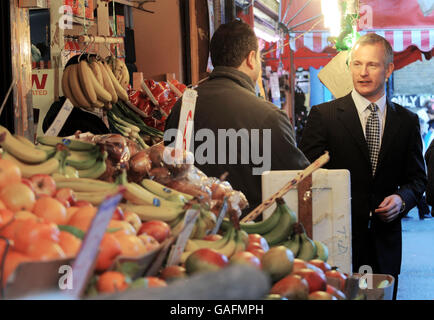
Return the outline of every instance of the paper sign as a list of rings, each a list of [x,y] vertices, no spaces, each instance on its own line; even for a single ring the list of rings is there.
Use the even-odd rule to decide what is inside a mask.
[[[220,228],[221,225],[226,214],[227,210],[227,198],[225,198],[223,202],[223,204],[218,216],[215,227],[214,228],[211,232],[210,234],[216,234]]]
[[[353,84],[351,74],[348,67],[346,63],[348,54],[348,51],[341,51],[318,73],[318,77],[323,84],[328,88],[335,98],[339,98],[344,96],[348,94],[353,88]]]
[[[190,144],[193,132],[194,116],[196,104],[197,96],[197,92],[192,89],[186,89],[183,94],[182,99],[182,103],[179,122],[178,125],[178,133],[175,144],[175,149],[190,151]]]
[[[122,194],[120,193],[110,197],[100,204],[98,211],[93,219],[84,239],[80,250],[72,266],[73,284],[73,289],[69,294],[78,299],[81,297],[85,290],[89,279],[92,274],[95,264],[100,244],[108,225],[119,202],[122,198]]]
[[[57,115],[55,119],[51,125],[45,133],[46,136],[58,136],[59,133],[73,109],[74,107],[69,99],[66,99],[61,109]]]
[[[169,255],[167,266],[176,265],[180,260],[182,254],[184,250],[186,244],[190,236],[197,218],[199,217],[200,211],[195,209],[190,209],[186,211],[184,218],[184,226],[182,230],[179,235],[175,245],[172,249]]]

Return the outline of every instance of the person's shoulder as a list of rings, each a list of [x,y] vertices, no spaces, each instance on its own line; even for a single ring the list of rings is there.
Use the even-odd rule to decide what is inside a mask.
[[[403,117],[411,119],[419,119],[419,116],[414,112],[405,107],[393,102],[389,102],[394,108],[397,112],[397,113]]]

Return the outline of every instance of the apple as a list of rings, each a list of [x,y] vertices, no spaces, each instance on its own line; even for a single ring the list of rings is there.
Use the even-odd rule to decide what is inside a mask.
[[[262,270],[270,276],[272,281],[275,282],[281,279],[287,275],[291,273],[293,266],[294,256],[291,250],[281,245],[270,248],[263,256],[261,260],[262,266]]]
[[[246,251],[250,252],[260,259],[262,259],[262,258],[265,253],[265,251],[260,247],[248,247],[247,246]]]
[[[247,251],[241,251],[243,252],[238,252],[231,256],[230,261],[229,259],[230,264],[244,265],[248,265],[254,267],[258,269],[261,269],[261,262],[259,258],[252,253]]]
[[[46,195],[51,197],[55,195],[56,191],[56,183],[54,179],[49,175],[45,174],[35,174],[28,179],[32,182],[35,195],[38,198]]]
[[[318,270],[320,271],[315,271],[311,269],[307,268],[305,268],[293,273],[300,276],[305,279],[308,282],[309,286],[309,293],[311,293],[317,291],[324,291],[326,290],[327,280],[325,275],[323,271],[319,269]]]
[[[282,296],[278,294],[269,294],[263,299],[266,300],[288,300],[287,298]]]
[[[115,220],[119,220],[121,221],[125,219],[125,216],[123,210],[119,207],[117,207],[113,214],[112,219]]]
[[[342,290],[342,291],[345,290],[345,286],[347,278],[347,276],[341,272],[337,270],[337,268],[336,267],[332,267],[332,269],[325,272],[325,276],[328,278],[332,278],[335,283],[335,280],[338,284],[337,289]]]
[[[344,293],[333,286],[328,284],[327,285],[326,292],[330,293],[331,294],[337,298],[339,300],[346,300],[346,297]]]
[[[176,280],[185,278],[187,277],[186,270],[185,268],[179,265],[172,265],[164,268],[160,273],[160,277],[167,282],[171,282]]]
[[[319,259],[313,259],[309,261],[308,262],[308,263],[315,266],[319,268],[324,272],[331,270],[331,266],[326,262],[323,261]]]
[[[300,270],[308,267],[308,263],[305,261],[301,259],[297,258],[295,258],[293,264],[292,274]]]
[[[151,221],[143,222],[137,234],[140,235],[144,233],[150,235],[156,239],[159,243],[161,243],[171,235],[171,231],[170,227],[166,222],[158,220],[149,220]]]
[[[269,250],[269,245],[267,241],[262,235],[258,234],[249,234],[248,237],[248,245],[251,244],[256,243],[260,245],[265,252]]]
[[[212,241],[216,241],[222,239],[222,235],[218,234],[212,234],[208,235],[207,234],[204,238],[203,236],[203,240]]]
[[[71,206],[75,206],[76,200],[77,200],[73,190],[70,188],[61,188],[57,190],[55,194],[55,198],[59,201],[67,208],[68,208]]]
[[[93,207],[93,205],[89,202],[85,200],[78,200],[75,202],[75,206],[77,207],[81,207],[88,206]]]
[[[145,233],[138,236],[140,239],[144,244],[146,248],[146,252],[152,251],[160,246],[160,243],[153,237],[152,236]]]
[[[142,222],[139,216],[135,213],[128,211],[127,210],[124,214],[125,221],[126,221],[132,225],[136,231],[136,233],[138,232],[142,224]]]
[[[34,186],[31,180],[27,178],[21,178],[21,183],[22,183],[26,185],[34,192],[35,192]]]
[[[218,252],[213,249],[207,248],[201,248],[191,253],[188,257],[185,262],[185,268],[188,275],[197,273],[217,271],[227,266],[229,263],[227,256]]]
[[[309,300],[336,300],[338,299],[331,294],[327,292],[323,291],[315,291],[311,293],[310,293],[308,297]]]
[[[307,300],[309,293],[309,285],[307,281],[300,276],[291,274],[283,278],[273,285],[270,291],[271,294],[278,294],[287,298],[290,300]]]

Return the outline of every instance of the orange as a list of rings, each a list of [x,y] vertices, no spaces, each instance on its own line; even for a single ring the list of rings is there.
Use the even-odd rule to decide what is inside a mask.
[[[5,286],[10,275],[12,275],[15,270],[19,265],[19,264],[24,262],[28,262],[32,260],[31,258],[18,252],[11,250],[10,250],[7,255],[5,260],[4,267],[3,282],[3,286]],[[2,262],[3,257],[0,257],[0,264],[1,266]]]
[[[60,231],[59,236],[59,244],[62,249],[67,256],[75,257],[78,253],[81,247],[82,241],[71,233],[64,231]]]
[[[111,232],[112,234],[116,236],[121,234],[132,235],[136,235],[136,230],[131,224],[126,221],[114,220],[110,220],[109,224],[107,228],[110,229],[121,229],[115,232]]]
[[[73,206],[66,208],[67,215],[66,219],[66,223],[68,223],[71,218],[80,207]]]
[[[145,279],[147,282],[147,287],[151,288],[152,287],[166,287],[167,285],[166,281],[160,278],[151,276],[147,276],[149,277],[145,277]]]
[[[128,288],[128,284],[125,277],[122,273],[115,271],[107,271],[102,274],[98,279],[97,284],[97,290],[101,293],[113,293],[123,291],[127,289]]]
[[[60,231],[55,224],[51,223],[36,222],[31,220],[17,220],[23,222],[17,227],[13,230],[15,231],[11,239],[14,240],[14,249],[25,254],[30,246],[37,241],[42,240],[50,241],[55,243],[59,241],[59,235]]]
[[[23,220],[30,219],[36,222],[37,221],[41,221],[41,218],[40,218],[33,213],[29,211],[22,210],[17,212],[16,212],[14,216],[16,220]]]
[[[0,200],[0,209],[6,209],[6,207],[4,203],[2,203],[4,202]]]
[[[11,211],[7,209],[0,209],[0,228],[6,225],[10,222],[11,222],[14,217],[14,213]]]
[[[118,234],[120,235],[116,235],[116,237],[120,244],[121,248],[121,254],[122,256],[133,257],[137,257],[142,255],[146,253],[147,249],[145,245],[140,238],[134,235]]]
[[[26,185],[22,183],[12,183],[14,184],[9,184],[3,187],[0,192],[0,199],[6,206],[6,207],[14,212],[21,210],[25,210],[32,211],[35,201],[35,195],[33,191]]]
[[[33,208],[33,213],[38,216],[44,219],[45,221],[63,225],[67,222],[67,212],[65,206],[59,201],[50,197],[46,196],[38,199],[36,201]]]
[[[96,264],[95,269],[98,271],[103,271],[108,269],[113,263],[117,256],[121,254],[121,247],[119,242],[115,236],[109,233],[105,233],[102,239],[100,246],[100,250],[98,255]]]
[[[7,244],[8,241],[9,243],[8,251],[12,250],[12,245],[9,240],[8,240],[1,238],[0,239],[0,261],[2,260],[4,251],[5,251]],[[0,267],[1,269],[1,265],[0,263]]]
[[[0,159],[0,188],[1,188],[7,185],[21,182],[21,172],[19,168],[16,164],[9,160],[5,159]]]
[[[85,207],[80,207],[72,216],[68,222],[68,224],[86,232],[89,228],[93,219],[96,214],[97,210],[97,208],[92,206],[83,206]]]
[[[44,239],[40,239],[33,242],[27,247],[26,254],[30,257],[36,260],[40,261],[44,261],[64,258],[67,256],[58,243],[48,240]]]

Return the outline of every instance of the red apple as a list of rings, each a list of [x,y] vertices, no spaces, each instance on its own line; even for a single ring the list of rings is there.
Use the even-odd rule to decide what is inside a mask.
[[[170,227],[166,222],[158,220],[152,220],[150,221],[144,222],[141,226],[137,234],[140,235],[144,233],[150,235],[156,239],[159,243],[161,243],[171,235],[171,231]]]
[[[186,270],[184,267],[177,265],[172,265],[164,268],[160,273],[160,277],[167,282],[171,282],[176,280],[179,279],[185,278],[187,277]]]
[[[212,241],[216,241],[222,239],[222,235],[218,234],[212,234],[208,235],[207,234],[204,238],[203,236],[203,240]]]
[[[324,272],[331,270],[331,267],[328,263],[323,261],[319,259],[314,259],[309,261],[308,262],[308,263],[315,266],[319,268]]]
[[[346,297],[344,293],[333,286],[328,284],[327,285],[326,292],[330,293],[331,294],[337,298],[339,300],[346,300]]]
[[[33,185],[34,190],[36,198],[47,195],[51,197],[55,195],[56,191],[56,183],[54,179],[49,175],[45,174],[35,174],[29,178]]]
[[[315,291],[311,293],[310,293],[308,297],[309,300],[336,300],[338,299],[329,293],[324,291]]]
[[[292,273],[294,273],[304,268],[307,268],[308,266],[307,262],[301,259],[297,258],[295,258],[293,264],[293,268]]]
[[[252,266],[258,269],[261,269],[261,262],[259,258],[252,253],[247,251],[241,251],[243,252],[238,252],[232,256],[231,256],[230,260],[230,264],[247,265]]]
[[[255,248],[250,247],[246,248],[246,251],[250,252],[260,259],[262,259],[262,258],[265,253],[265,251],[261,248],[260,247],[256,248]]]
[[[113,214],[112,219],[115,220],[119,220],[121,221],[125,219],[125,216],[123,210],[119,207],[117,207]]]
[[[269,245],[265,238],[262,235],[258,234],[249,234],[248,237],[248,245],[253,244],[255,243],[260,245],[260,246],[265,252],[269,250]]]
[[[309,293],[311,293],[317,291],[324,291],[326,290],[327,280],[325,275],[319,268],[318,270],[320,271],[315,271],[311,269],[307,268],[303,268],[293,274],[299,275],[307,281],[309,285]]]
[[[208,248],[201,248],[191,253],[186,260],[185,265],[186,271],[188,275],[193,274],[201,272],[206,272],[217,271],[227,266],[229,262],[228,257],[212,249]]]
[[[283,278],[291,273],[293,266],[294,256],[291,250],[281,245],[270,248],[263,256],[261,260],[262,266],[262,270],[270,276],[272,281],[275,282]]]
[[[27,178],[22,178],[21,181],[21,183],[25,184],[27,186],[34,192],[35,192],[34,187],[34,186],[31,180]]]
[[[76,201],[76,197],[72,189],[68,188],[61,188],[57,190],[55,194],[55,198],[59,201],[67,208],[68,208],[71,206],[75,206]]]
[[[339,283],[337,289],[342,290],[342,291],[345,290],[345,286],[347,278],[347,276],[339,271],[338,271],[336,267],[333,267],[332,270],[329,270],[325,272],[325,274],[327,278],[331,278],[338,283]]]
[[[307,281],[298,275],[288,275],[274,284],[270,291],[271,294],[278,294],[287,298],[290,300],[307,300],[309,293],[309,286]]]

